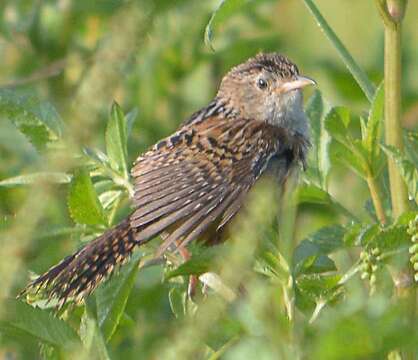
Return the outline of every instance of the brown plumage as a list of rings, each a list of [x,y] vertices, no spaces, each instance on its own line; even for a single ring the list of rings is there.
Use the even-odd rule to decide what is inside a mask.
[[[279,184],[283,183],[290,170],[300,161],[304,164],[308,141],[308,126],[302,106],[301,88],[313,82],[309,79],[299,76],[298,68],[285,57],[277,54],[261,54],[232,69],[224,78],[217,95],[212,102],[185,121],[176,133],[160,141],[136,160],[131,173],[135,183],[134,210],[129,217],[52,268],[30,284],[25,290],[45,288],[50,297],[59,298],[61,305],[69,298],[80,300],[93,290],[119,265],[128,259],[134,248],[164,232],[164,239],[159,249],[159,255],[172,246],[181,248],[202,236],[210,227],[221,233],[225,226],[239,210],[250,189],[267,168],[273,168]]]

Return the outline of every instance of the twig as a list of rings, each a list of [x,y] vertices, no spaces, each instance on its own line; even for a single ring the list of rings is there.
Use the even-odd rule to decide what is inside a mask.
[[[12,80],[3,84],[0,84],[0,88],[12,88],[28,84],[60,75],[67,65],[68,62],[67,59],[62,59],[52,63],[45,67],[37,70],[28,76],[20,79]]]

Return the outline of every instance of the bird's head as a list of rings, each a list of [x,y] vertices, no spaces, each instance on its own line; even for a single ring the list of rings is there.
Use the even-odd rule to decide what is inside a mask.
[[[265,54],[261,53],[232,69],[223,79],[217,96],[223,99],[239,113],[240,117],[266,122],[307,135],[308,127],[307,120],[303,110],[302,88],[316,83],[311,79],[300,75],[297,66],[284,56],[274,53]]]

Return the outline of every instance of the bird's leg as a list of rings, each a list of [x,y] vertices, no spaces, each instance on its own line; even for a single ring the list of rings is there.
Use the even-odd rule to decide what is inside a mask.
[[[193,300],[194,297],[196,292],[196,288],[198,283],[198,278],[196,275],[193,275],[189,276],[188,290],[188,294],[189,298]],[[186,247],[182,247],[178,249],[179,253],[183,259],[184,261],[188,261],[191,257],[191,253]],[[182,241],[178,240],[175,242],[178,247]]]

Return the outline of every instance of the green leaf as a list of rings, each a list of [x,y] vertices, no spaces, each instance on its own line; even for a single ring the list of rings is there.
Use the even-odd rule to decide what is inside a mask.
[[[9,320],[0,322],[0,332],[10,333],[19,332],[27,334],[40,341],[48,344],[66,349],[69,349],[79,344],[79,339],[76,333],[68,324],[47,312],[30,306],[19,301],[9,301],[7,304]]]
[[[320,246],[308,240],[303,240],[296,248],[294,252],[293,259],[293,271],[295,278],[301,274],[319,273],[331,271],[335,271],[336,267],[333,261],[322,252]]]
[[[366,133],[363,140],[364,140],[365,146],[368,151],[369,155],[369,160],[371,164],[377,157],[379,153],[380,149],[379,145],[381,132],[380,130],[383,119],[384,109],[384,87],[383,81],[377,89],[373,99],[368,118],[366,130]]]
[[[247,332],[244,327],[241,321],[240,321],[230,314],[226,312],[218,321],[214,323],[212,327],[210,328],[206,338],[207,344],[215,352],[210,355],[210,357],[205,357],[206,360],[220,360],[225,359],[228,349],[232,348],[235,343],[240,339],[240,336]],[[238,358],[236,356],[232,356],[233,360]],[[241,311],[245,311],[243,308]]]
[[[58,172],[39,172],[35,173],[13,177],[6,179],[0,181],[0,186],[7,187],[12,187],[20,185],[28,185],[40,182],[54,183],[61,184],[69,183],[71,181],[71,177],[69,174]]]
[[[81,224],[92,225],[102,224],[107,226],[107,219],[102,206],[96,193],[90,177],[87,171],[83,168],[82,168],[75,171],[75,173],[70,185],[68,199],[68,206],[70,214],[74,221]]]
[[[359,223],[353,223],[355,224],[348,225],[346,229],[346,231],[343,238],[343,241],[346,246],[353,246],[358,245],[358,237],[363,228],[363,225]]]
[[[199,275],[205,273],[209,271],[211,262],[212,262],[212,258],[204,255],[199,255],[201,256],[194,257],[179,266],[175,269],[169,272],[165,275],[165,279],[168,280],[174,277],[180,276],[191,275]]]
[[[402,177],[407,185],[409,194],[409,195],[418,205],[418,170],[414,163],[408,159],[401,153],[399,149],[389,145],[382,145],[383,148],[387,155],[391,157],[395,162],[400,172]]]
[[[169,299],[170,307],[175,317],[179,319],[180,318],[184,317],[185,313],[186,313],[185,308],[185,303],[187,295],[187,292],[182,290],[177,287],[174,287],[170,289],[169,294]]]
[[[45,149],[47,143],[58,140],[61,136],[62,130],[62,122],[56,111],[51,104],[40,101],[34,97],[25,96],[21,96],[12,91],[0,89],[0,116],[8,118],[27,138],[34,146],[37,150],[41,151]]]
[[[384,158],[380,150],[381,132],[383,122],[384,104],[384,87],[382,82],[376,91],[369,114],[367,123],[362,130],[362,147],[367,151],[367,159],[371,173],[370,176],[377,177],[383,169],[385,165]]]
[[[331,145],[331,158],[333,162],[338,162],[349,168],[361,177],[366,179],[368,174],[368,166],[366,161],[360,154],[362,154],[362,151],[360,151],[356,154],[348,148],[342,144],[338,142],[333,142]]]
[[[375,92],[375,87],[366,74],[355,61],[354,59],[347,49],[329,25],[318,9],[313,0],[303,0],[305,4],[317,22],[321,29],[334,47],[337,51],[342,60],[352,75],[359,85],[370,102],[374,101],[373,100],[373,95]]]
[[[405,306],[399,301],[395,301],[393,305],[388,305],[389,299],[378,296],[367,299],[357,295],[356,299],[360,304],[356,309],[348,313],[348,306],[342,306],[345,311],[332,311],[320,321],[321,325],[314,328],[323,330],[317,337],[311,353],[311,359],[342,359],[346,360],[369,359],[382,359],[395,360],[402,359],[393,350],[404,346],[412,352],[411,360],[415,357],[417,346],[417,333],[415,324],[411,325],[405,320],[408,316],[405,310]],[[347,292],[347,297],[352,294]]]
[[[79,334],[83,344],[89,355],[89,358],[104,360],[110,360],[104,339],[99,327],[94,309],[93,308],[95,307],[90,305],[89,300],[87,302],[84,313],[81,319]]]
[[[122,196],[123,192],[119,190],[109,190],[111,191],[106,191],[100,194],[99,197],[101,203],[104,209],[107,209],[114,205],[116,200]]]
[[[346,246],[379,247],[380,251],[391,251],[396,249],[403,245],[406,245],[410,239],[408,238],[407,229],[408,221],[414,218],[415,214],[414,212],[406,212],[394,224],[386,227],[381,227],[377,224],[354,224],[347,226],[343,237],[343,241]]]
[[[356,245],[366,246],[368,243],[372,241],[375,236],[375,235],[379,233],[380,229],[378,224],[370,224],[372,225],[367,225],[362,227],[361,230],[358,234],[355,244]]]
[[[214,258],[217,257],[222,256],[222,251],[221,253],[222,246],[216,246],[211,248],[206,248],[191,257],[191,259],[183,263],[173,270],[168,272],[165,276],[165,280],[168,280],[174,277],[180,276],[191,275],[200,275],[209,271]]]
[[[308,236],[306,239],[319,246],[320,250],[325,254],[328,254],[340,249],[344,246],[343,238],[345,233],[345,228],[341,225],[334,225],[330,226],[324,227],[314,233]]]
[[[213,13],[205,29],[205,33],[204,38],[205,44],[213,50],[212,42],[214,29],[220,24],[235,13],[237,9],[238,9],[252,0],[221,0],[219,4]]]
[[[122,268],[120,272],[107,282],[96,290],[95,294],[98,323],[105,340],[109,341],[116,330],[117,327],[125,310],[127,301],[135,282],[136,277],[138,270],[138,266],[141,259],[141,253],[137,252],[132,257],[128,265]]]
[[[108,121],[105,135],[106,147],[106,151],[110,161],[112,168],[119,172],[122,176],[126,178],[128,177],[127,160],[127,125],[125,117],[119,105],[115,102],[112,106],[109,121]]]
[[[293,262],[294,273],[297,274],[319,273],[336,270],[335,264],[327,255],[335,251],[344,247],[343,237],[344,239],[345,230],[343,226],[339,225],[331,225],[333,226],[324,227],[310,235],[299,244],[294,251]]]
[[[361,134],[361,138],[364,139],[366,138],[367,134],[367,122],[364,118],[364,117],[360,115],[359,117],[360,121]]]
[[[310,120],[311,128],[314,134],[320,134],[320,120],[323,114],[323,109],[324,105],[321,93],[319,90],[315,90],[311,97],[309,99],[306,106],[306,111],[305,109],[306,114]]]
[[[350,168],[360,176],[365,178],[369,175],[368,154],[363,143],[357,139],[353,139],[349,130],[349,126],[352,121],[353,116],[349,109],[342,107],[335,107],[329,112],[325,118],[325,127],[326,129],[335,141],[331,145],[331,156],[334,161],[340,162]]]
[[[405,152],[409,159],[414,163],[415,167],[417,167],[418,169],[418,132],[416,131],[404,131]]]
[[[329,193],[315,185],[311,184],[304,184],[298,188],[298,199],[299,203],[309,203],[325,205],[329,206],[333,206],[334,201]]]
[[[139,113],[138,108],[134,108],[128,113],[127,113],[125,117],[126,121],[127,136],[128,138],[131,133],[131,131],[134,123],[137,118]]]
[[[313,148],[311,152],[314,158],[314,165],[317,171],[317,177],[322,188],[326,188],[327,184],[327,179],[330,168],[329,149],[330,138],[325,128],[322,116],[324,107],[321,93],[316,90],[309,100],[306,109],[306,113],[310,121],[312,133],[312,142]]]
[[[353,228],[351,236],[355,239],[355,245],[359,245],[363,247],[371,248],[378,247],[382,252],[387,251],[392,251],[398,249],[403,246],[407,246],[410,241],[410,236],[407,232],[408,224],[408,219],[412,219],[417,214],[413,212],[405,212],[393,225],[382,227],[377,224],[369,225],[363,225],[360,229],[357,227]]]
[[[86,155],[88,160],[94,164],[101,166],[104,168],[106,168],[110,167],[110,161],[107,155],[99,150],[97,149],[93,149],[86,147],[84,148],[83,149],[83,153]]]
[[[408,225],[411,221],[415,221],[415,219],[417,216],[418,215],[416,211],[407,211],[400,215],[396,220],[395,225]]]
[[[344,107],[333,107],[328,113],[325,118],[325,128],[333,138],[344,145],[348,148],[351,146],[351,137],[348,131],[348,127],[351,121],[351,113],[349,109]]]
[[[283,282],[288,280],[290,273],[289,265],[284,258],[279,252],[273,253],[270,251],[263,251],[260,255],[256,263],[255,270],[269,277],[274,277],[278,279]]]
[[[60,360],[60,352],[54,347],[44,343],[41,343],[39,347],[40,358],[43,360]]]
[[[299,291],[299,295],[301,295],[305,297],[311,301],[316,303],[320,302],[325,303],[334,302],[340,298],[342,294],[343,290],[342,286],[339,283],[341,276],[339,275],[318,275],[314,274],[312,275],[308,275],[300,276],[296,281],[296,285]]]
[[[323,205],[328,206],[336,210],[340,213],[347,217],[356,221],[358,221],[357,217],[353,214],[337,201],[326,191],[313,184],[305,184],[298,187],[298,203],[309,203]]]
[[[406,246],[410,243],[410,237],[407,232],[407,225],[392,225],[385,228],[381,228],[375,235],[367,245],[370,246],[377,246],[382,251],[390,251],[398,249],[403,245]]]

